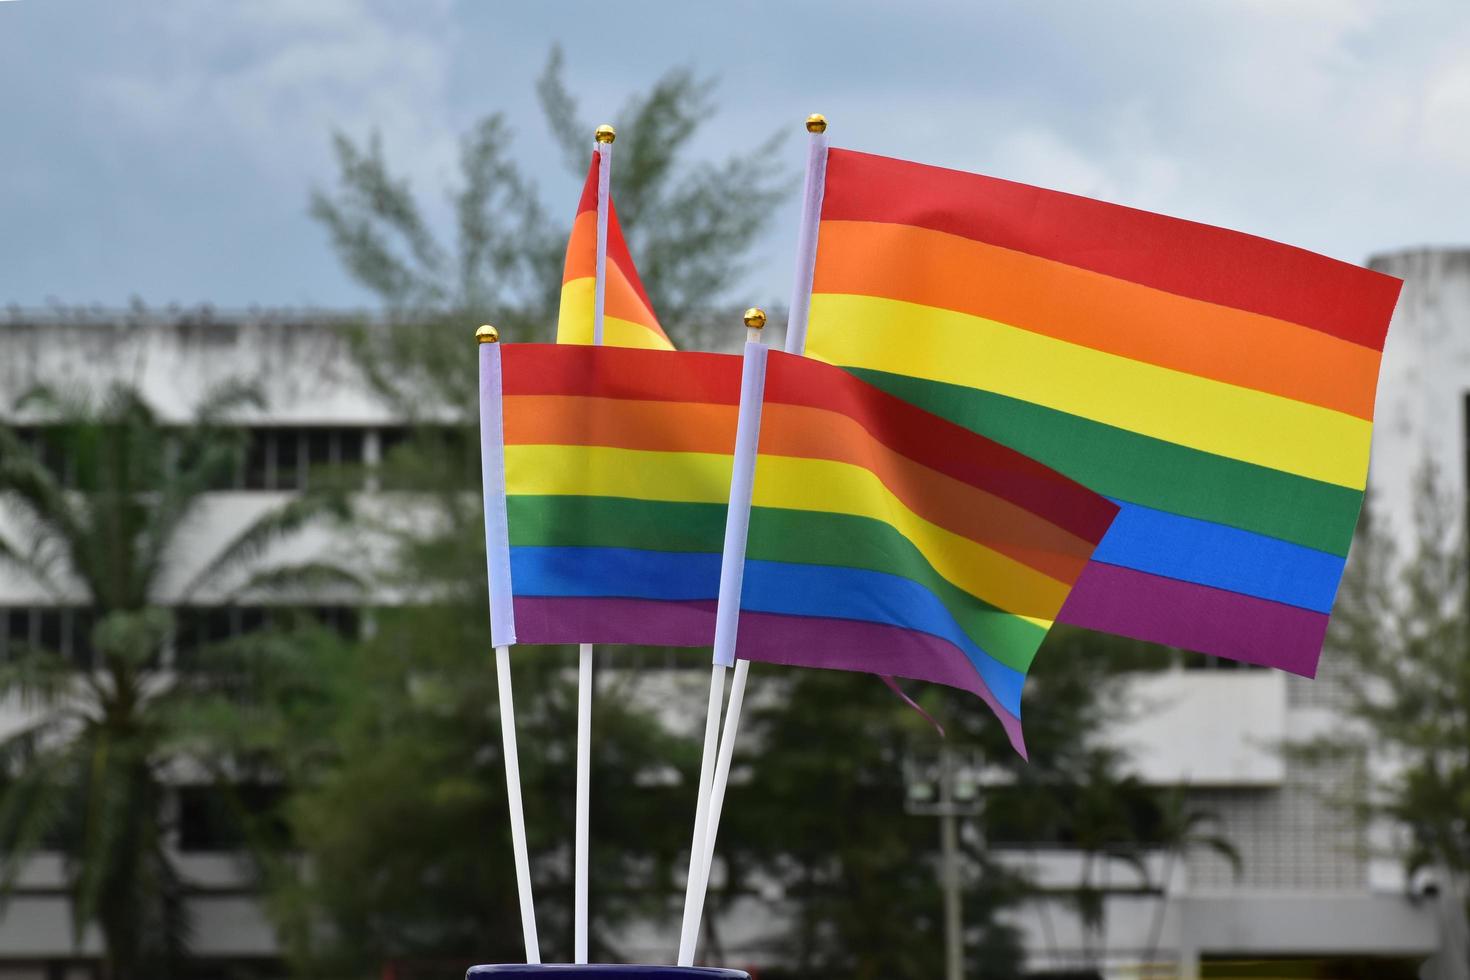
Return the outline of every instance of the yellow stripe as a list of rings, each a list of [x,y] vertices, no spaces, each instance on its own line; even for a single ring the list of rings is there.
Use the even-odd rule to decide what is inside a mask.
[[[958,587],[1006,611],[1044,622],[1055,618],[1069,588],[1022,563],[922,519],[907,508],[871,471],[846,463],[766,455],[759,460],[754,493],[754,505],[846,514],[885,522],[912,541],[937,572]],[[592,446],[510,445],[505,447],[507,493],[513,495],[591,495],[674,502],[726,503],[730,481],[732,457],[722,454],[656,452]]]
[[[558,320],[557,343],[591,345],[593,340],[595,278],[579,278],[565,283],[562,288]],[[604,312],[604,344],[608,346],[669,350],[674,349],[664,336],[642,324],[610,316]]]
[[[506,445],[505,454],[507,495],[595,495],[670,502],[727,503],[732,467],[731,456],[725,454],[679,453],[618,449],[612,447],[545,445]]]
[[[872,519],[889,525],[914,544],[936,572],[957,587],[1005,611],[1032,617],[1054,618],[1069,592],[1069,587],[1016,560],[923,519],[907,508],[871,471],[856,465],[828,460],[762,455],[757,468],[753,498],[753,505],[797,510],[836,513]]]
[[[1183,446],[1354,489],[1365,487],[1372,422],[1325,408],[1176,371],[1061,341],[979,317],[896,300],[843,294],[817,294],[812,297],[809,354],[844,366],[879,370],[989,391]]]

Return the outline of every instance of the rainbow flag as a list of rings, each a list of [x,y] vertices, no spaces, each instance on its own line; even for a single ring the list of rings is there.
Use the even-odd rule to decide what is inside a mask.
[[[1020,748],[1020,686],[1035,650],[1115,513],[1114,505],[1036,462],[892,397],[839,369],[797,356],[769,353],[736,650],[742,659],[856,670],[944,683],[978,693],[995,708]],[[626,643],[703,647],[712,644],[741,391],[742,359],[731,355],[556,345],[482,345],[482,433],[495,643]]]
[[[973,692],[988,703],[1021,753],[1021,687],[1035,652],[1116,513],[1116,506],[1040,463],[901,400],[834,366],[750,344],[745,355],[766,360],[735,654],[748,660],[869,672],[941,683]]]
[[[808,350],[894,393],[1051,466],[1117,502],[1122,510],[1059,616],[1062,622],[1312,675],[1364,494],[1379,361],[1401,281],[1305,251],[1239,233],[1001,180],[834,148],[828,155],[810,313]]]
[[[622,234],[613,203],[609,199],[603,343],[614,346],[672,350],[673,346],[659,324]],[[570,344],[592,344],[594,333],[594,298],[596,263],[599,153],[594,149],[591,165],[567,245],[556,342]]]
[[[740,361],[729,355],[573,345],[504,345],[499,379],[488,385],[482,371],[482,432],[503,427],[503,450],[488,438],[482,447],[487,456],[503,452],[505,518],[487,517],[492,540],[498,523],[505,525],[515,630],[519,643],[619,643],[698,647],[711,643],[739,396]],[[486,481],[488,509],[495,481]]]

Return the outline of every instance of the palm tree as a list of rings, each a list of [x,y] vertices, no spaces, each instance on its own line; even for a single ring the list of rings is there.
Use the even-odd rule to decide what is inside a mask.
[[[239,409],[261,406],[257,394],[239,385],[221,388],[204,401],[189,426],[167,426],[134,389],[117,385],[95,400],[41,388],[22,398],[15,410],[46,423],[26,430],[0,424],[0,562],[29,577],[61,601],[88,603],[94,662],[82,671],[51,650],[13,645],[0,671],[0,700],[23,712],[23,723],[0,738],[0,893],[8,895],[24,862],[39,849],[62,854],[77,945],[91,925],[101,934],[107,980],[175,976],[187,954],[190,930],[181,875],[169,849],[166,807],[169,768],[200,761],[201,744],[183,709],[205,681],[171,672],[165,655],[175,623],[164,596],[191,596],[240,582],[228,597],[351,579],[327,563],[257,569],[270,546],[328,515],[344,516],[344,495],[326,490],[301,494],[254,521],[214,554],[181,590],[174,587],[189,549],[188,536],[209,490],[227,484],[246,453],[246,432],[225,424]]]
[[[1145,963],[1152,964],[1158,956],[1169,893],[1168,889],[1176,867],[1194,851],[1205,850],[1213,852],[1228,863],[1238,880],[1243,871],[1242,858],[1233,843],[1217,830],[1219,819],[1214,813],[1191,806],[1186,785],[1171,788],[1161,798],[1157,824],[1149,842],[1151,848],[1164,850],[1165,856],[1153,918],[1150,928]]]

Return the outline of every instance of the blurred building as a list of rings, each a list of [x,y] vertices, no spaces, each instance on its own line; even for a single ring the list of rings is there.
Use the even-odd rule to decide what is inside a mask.
[[[1110,737],[1134,753],[1136,768],[1149,783],[1186,787],[1191,803],[1214,814],[1244,860],[1239,876],[1223,859],[1200,851],[1150,857],[1146,877],[1123,862],[1102,862],[1089,873],[1108,890],[1104,934],[1088,939],[1068,898],[1083,876],[1082,857],[1063,840],[991,839],[991,848],[1056,892],[1015,912],[1035,970],[1060,972],[1099,959],[1117,976],[1140,976],[1139,961],[1183,961],[1191,970],[1210,961],[1352,956],[1382,958],[1383,976],[1434,951],[1438,940],[1435,909],[1403,876],[1389,837],[1362,831],[1325,800],[1360,777],[1356,771],[1301,770],[1274,750],[1280,740],[1328,730],[1334,725],[1334,660],[1329,654],[1316,682],[1203,657],[1181,657],[1172,669],[1140,676],[1130,685],[1139,713]],[[334,316],[315,314],[12,313],[0,325],[0,413],[35,380],[94,387],[112,377],[135,381],[165,416],[182,421],[210,385],[236,376],[257,382],[267,395],[268,409],[247,420],[252,450],[232,489],[215,494],[200,534],[200,559],[232,530],[303,485],[312,464],[361,463],[372,489],[376,464],[407,433],[406,422],[370,391],[350,362]],[[1464,412],[1470,398],[1470,251],[1422,250],[1377,257],[1372,266],[1408,279],[1384,361],[1371,487],[1397,527],[1408,527],[1408,475],[1423,457],[1462,480],[1470,464]],[[223,961],[273,962],[276,945],[233,852],[237,842],[215,832],[206,787],[181,785],[176,796],[179,857],[196,891],[199,954]],[[79,980],[96,974],[87,954],[97,948],[95,936],[74,950],[58,862],[45,857],[32,862],[0,921],[0,980]],[[85,608],[54,602],[28,583],[0,575],[0,659],[9,636],[44,643],[87,665]],[[180,650],[259,627],[273,611],[197,602],[181,610]],[[720,929],[733,960],[758,963],[772,955],[761,944],[774,897],[737,912]],[[347,632],[361,628],[353,607],[317,604],[308,611]],[[650,957],[663,958],[674,945],[672,919],[640,936]],[[0,728],[16,723],[14,708],[0,705]],[[331,540],[307,538],[301,549],[330,549]]]

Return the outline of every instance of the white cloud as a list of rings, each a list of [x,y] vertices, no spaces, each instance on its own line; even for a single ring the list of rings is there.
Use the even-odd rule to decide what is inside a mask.
[[[337,128],[359,137],[376,127],[399,163],[421,185],[442,181],[454,159],[454,135],[447,114],[451,38],[450,4],[445,0],[415,3],[411,16],[367,0],[255,0],[240,4],[173,3],[145,8],[143,32],[156,50],[90,80],[90,92],[116,120],[145,139],[174,141],[185,155],[192,142],[203,141],[245,156],[272,177],[298,178],[304,171],[321,174],[328,162],[328,133]]]

